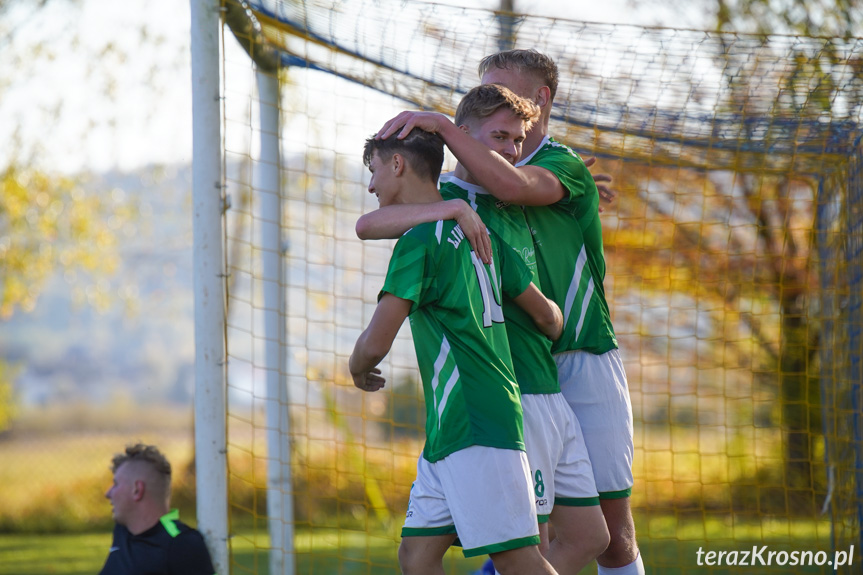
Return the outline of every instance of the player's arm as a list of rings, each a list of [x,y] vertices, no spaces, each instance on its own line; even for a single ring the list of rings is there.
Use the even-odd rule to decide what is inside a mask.
[[[398,297],[389,293],[384,293],[379,302],[368,326],[358,339],[349,360],[349,367],[355,386],[366,391],[376,391],[385,386],[385,380],[376,366],[380,363],[390,350],[393,342],[404,320],[410,313],[412,302]]]
[[[559,338],[563,329],[563,316],[557,304],[544,296],[534,283],[530,283],[526,290],[512,300],[529,314],[540,331],[553,341]]]
[[[412,228],[419,224],[441,220],[455,220],[461,228],[473,249],[485,264],[491,261],[492,250],[486,227],[476,212],[464,200],[455,199],[425,204],[396,204],[383,207],[361,216],[356,223],[356,234],[362,240],[377,239],[396,239]]]
[[[384,125],[378,133],[384,139],[397,132],[400,139],[406,137],[414,127],[439,134],[458,160],[470,173],[479,184],[498,199],[512,204],[538,206],[554,204],[564,198],[566,192],[563,186],[554,174],[544,168],[533,166],[514,167],[501,156],[462,130],[442,114],[427,112],[403,112]]]

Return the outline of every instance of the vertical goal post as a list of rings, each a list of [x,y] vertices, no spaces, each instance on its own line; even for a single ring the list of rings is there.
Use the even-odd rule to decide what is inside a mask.
[[[195,346],[195,463],[198,500],[197,511],[198,526],[210,549],[214,566],[220,575],[229,572],[228,541],[228,505],[225,395],[226,391],[225,292],[224,237],[222,211],[224,202],[222,168],[220,53],[221,35],[219,0],[190,0],[191,18],[191,44],[193,149],[192,164],[193,238]]]

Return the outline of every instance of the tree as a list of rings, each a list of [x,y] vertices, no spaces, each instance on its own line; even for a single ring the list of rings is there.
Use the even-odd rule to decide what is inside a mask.
[[[698,368],[722,367],[729,374],[741,369],[753,375],[751,391],[728,389],[727,394],[750,393],[762,398],[752,401],[753,412],[728,413],[726,423],[732,429],[740,425],[782,427],[785,444],[785,487],[810,493],[816,483],[812,470],[814,456],[811,440],[821,431],[818,375],[820,328],[812,311],[818,291],[816,252],[813,248],[816,182],[781,175],[708,172],[667,167],[628,166],[617,178],[621,188],[643,189],[645,180],[652,182],[650,192],[639,192],[639,202],[619,208],[626,211],[621,221],[630,221],[642,230],[622,228],[611,234],[610,257],[621,272],[609,271],[615,279],[615,289],[626,289],[617,273],[632,275],[629,279],[648,293],[683,294],[701,309],[710,310],[712,334],[704,337],[710,348],[693,349]],[[644,227],[637,211],[646,209],[649,226]]]
[[[128,206],[115,206],[112,202],[92,193],[87,193],[74,177],[54,176],[12,161],[0,171],[0,278],[0,320],[9,319],[16,311],[33,312],[44,283],[51,274],[81,270],[95,274],[111,274],[117,266],[115,231],[130,215]],[[90,302],[98,308],[106,305],[105,294],[95,293]]]
[[[0,324],[17,313],[28,313],[34,310],[47,280],[56,274],[62,274],[68,279],[80,278],[77,274],[81,272],[92,280],[86,291],[87,303],[102,310],[111,302],[110,288],[105,282],[95,281],[113,273],[118,263],[116,234],[133,214],[134,210],[123,198],[123,194],[113,190],[87,190],[85,175],[73,176],[54,173],[39,166],[41,145],[21,140],[21,119],[16,117],[3,126],[13,132],[9,149],[16,150],[15,155],[0,162]],[[0,98],[17,81],[28,77],[31,71],[55,57],[46,42],[37,39],[21,47],[11,48],[25,20],[33,17],[50,4],[52,0],[0,0],[0,45],[9,65],[0,84]],[[8,428],[15,410],[14,380],[19,369],[0,356],[0,432]],[[59,109],[33,111],[48,127],[59,114]],[[80,0],[59,0],[75,8]],[[51,137],[49,129],[40,137]]]
[[[667,265],[688,270],[676,273],[696,280],[695,286],[677,286],[685,291],[704,290],[710,292],[747,325],[753,339],[759,343],[759,365],[752,366],[763,386],[774,391],[776,402],[770,420],[783,430],[785,487],[810,494],[815,484],[813,441],[821,431],[818,368],[821,328],[812,312],[818,304],[817,252],[814,247],[818,182],[791,174],[750,167],[701,179],[692,176],[692,198],[681,194],[681,175],[635,169],[626,176],[673,181],[677,185],[663,194],[642,195],[649,209],[669,224]],[[712,13],[713,26],[724,49],[716,56],[727,94],[715,112],[746,119],[770,118],[768,130],[781,130],[784,123],[838,124],[846,120],[857,121],[863,108],[863,57],[850,51],[845,41],[863,33],[863,16],[859,3],[848,0],[705,0],[701,3]],[[751,51],[770,45],[769,34],[799,34],[787,66],[772,68]],[[701,223],[738,221],[738,226],[693,225],[683,217],[685,206],[702,211]],[[764,126],[745,124],[737,135],[741,142],[761,138],[754,131]],[[745,310],[755,305],[774,314],[777,322],[763,321]],[[750,50],[734,44],[737,38],[729,33],[750,33],[758,36],[747,40]],[[806,36],[828,38],[822,42],[805,42]]]
[[[806,36],[849,39],[860,35],[863,28],[863,11],[859,2],[854,0],[707,0],[706,4],[715,6],[716,31],[747,32],[759,34],[785,33],[800,34]]]
[[[772,294],[780,309],[781,338],[776,361],[781,402],[780,419],[785,435],[785,474],[787,485],[793,489],[810,490],[813,485],[812,463],[814,458],[812,437],[821,432],[819,381],[812,367],[816,363],[821,328],[814,323],[807,310],[818,302],[811,301],[809,286],[815,287],[814,213],[808,214],[809,225],[802,237],[794,237],[789,211],[794,207],[794,189],[788,177],[775,178],[771,186],[754,189],[754,175],[743,178],[743,188],[752,214],[759,224],[758,237],[764,247]],[[795,48],[789,74],[779,79],[784,89],[772,104],[772,115],[799,118],[829,118],[835,121],[859,118],[863,103],[863,58],[858,54],[846,55],[844,41],[863,34],[863,12],[859,3],[851,0],[790,0],[779,2],[767,0],[716,0],[716,29],[720,31],[746,31],[764,35],[772,33],[791,33],[805,36],[831,38],[816,55],[804,47]],[[755,64],[747,67],[733,61],[735,56],[725,52],[726,70],[744,70],[744,74],[728,75],[733,104],[744,113],[750,112],[745,95],[751,90],[751,80],[764,72]],[[851,72],[847,86],[837,86],[835,71],[840,67]],[[815,199],[816,182],[811,182],[811,200]]]
[[[113,273],[118,263],[116,234],[132,215],[132,208],[121,197],[87,192],[78,178],[52,175],[13,160],[0,169],[0,324],[17,312],[33,312],[46,281],[55,274],[63,274],[72,279],[80,271],[96,279]],[[15,400],[13,384],[16,369],[0,357],[0,431],[9,427],[14,410]],[[97,309],[105,309],[112,300],[109,289],[94,280],[87,291],[87,302]]]

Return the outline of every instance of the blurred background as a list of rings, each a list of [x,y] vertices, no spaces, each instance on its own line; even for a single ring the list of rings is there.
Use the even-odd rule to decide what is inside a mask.
[[[0,532],[110,531],[110,509],[103,496],[111,482],[110,457],[129,443],[140,440],[162,443],[180,471],[191,462],[194,335],[192,316],[190,161],[189,6],[178,2],[39,1],[0,1],[0,250],[0,485]],[[181,472],[177,502],[192,501],[183,491]]]
[[[98,569],[110,541],[111,511],[103,496],[110,484],[109,458],[128,443],[142,441],[160,444],[175,465],[175,500],[185,519],[194,524],[195,497],[193,456],[194,336],[192,278],[190,17],[188,2],[172,0],[0,0],[0,487],[0,550],[17,553],[0,562],[0,573],[47,573],[27,542],[32,534],[93,533],[95,537],[78,546],[82,566],[67,560],[65,572],[87,572],[95,560]],[[678,445],[676,454],[661,446],[640,465],[682,470],[682,481],[658,481],[652,485],[659,500],[684,502],[661,517],[674,523],[687,517],[686,502],[698,500],[701,514],[715,484],[692,471],[715,472],[692,459],[701,449],[688,442],[686,430],[695,424],[710,425],[726,407],[697,398],[693,387],[679,386],[681,400],[670,399],[669,388],[651,389],[649,381],[679,382],[673,361],[695,349],[669,350],[667,340],[684,342],[700,333],[697,325],[668,318],[668,310],[687,301],[628,301],[624,247],[620,247],[617,321],[630,326],[667,321],[666,337],[662,342],[632,327],[620,339],[639,353],[628,367],[630,378],[646,382],[634,403],[640,433],[673,425],[685,432],[662,439]],[[738,0],[569,2],[480,0],[447,4],[597,22],[687,29],[853,38],[863,36],[861,8],[846,0]],[[781,481],[780,442],[770,424],[776,396],[746,378],[724,374],[722,394],[736,393],[749,398],[753,431],[746,439],[767,446],[755,456],[776,463],[746,470],[752,477],[735,488],[746,505],[764,505],[764,513],[801,511],[786,507],[787,486]],[[396,393],[388,400],[366,404],[358,414],[346,413],[374,424],[368,436],[405,441],[392,484],[400,487],[386,494],[387,505],[396,508],[410,477],[420,419],[415,386],[408,367],[397,366]],[[324,515],[347,517],[334,522],[361,525],[370,488],[350,486],[332,496],[332,507],[306,499],[298,511],[307,523],[333,524]],[[359,141],[404,106],[393,98],[368,99],[350,123],[350,142]],[[240,486],[236,506],[263,513],[258,464],[240,451],[233,474],[251,477],[248,493]],[[317,144],[330,127],[305,103],[304,115],[317,121],[311,128],[300,118],[291,130],[302,135],[284,147],[297,153]],[[298,479],[297,492],[327,481],[330,455],[301,450],[313,471]],[[623,193],[637,194],[646,176],[607,162]],[[233,380],[240,393],[255,393],[255,375],[238,369]],[[242,158],[228,158],[228,171],[235,184],[249,177]],[[759,500],[743,497],[760,472],[759,482],[776,487]],[[828,488],[820,478],[803,505],[809,515]],[[224,40],[228,66],[246,57],[229,34]],[[360,195],[365,174],[354,165],[346,193]],[[371,200],[356,199],[346,208],[353,216],[373,207]],[[825,527],[815,520],[798,529],[822,540]],[[623,208],[610,214],[612,227],[637,216]],[[286,93],[311,79],[300,72],[282,87]],[[243,94],[235,98],[239,117],[250,108]],[[352,221],[342,220],[338,234],[352,233]],[[333,428],[350,429],[349,421],[327,420]],[[716,470],[714,482],[728,481],[727,471]],[[719,448],[725,456],[739,448],[732,443]],[[354,401],[337,394],[322,403]],[[315,175],[318,163],[297,172]],[[644,509],[650,508],[650,493],[639,501]],[[321,379],[343,377],[337,369]],[[323,84],[321,93],[341,88]],[[237,131],[252,131],[242,120]],[[624,233],[614,237],[625,247]],[[242,222],[229,220],[231,231]]]

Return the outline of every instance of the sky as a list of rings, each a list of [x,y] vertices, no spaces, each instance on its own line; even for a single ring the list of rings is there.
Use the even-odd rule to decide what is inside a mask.
[[[15,26],[11,47],[0,49],[0,75],[6,79],[5,93],[0,93],[0,140],[6,145],[0,151],[4,155],[36,151],[34,160],[47,169],[69,172],[85,169],[100,171],[116,168],[127,171],[149,163],[189,163],[191,156],[191,98],[189,56],[189,3],[172,0],[132,0],[121,2],[109,0],[81,0],[71,4],[66,0],[55,0],[42,10],[14,7],[6,16],[3,27]],[[14,146],[10,131],[18,124],[23,146]]]
[[[189,42],[190,16],[189,2],[172,0],[54,0],[41,10],[17,5],[5,12],[0,26],[0,60],[0,156],[35,162],[44,169],[62,172],[119,170],[128,171],[150,164],[187,164],[191,158],[191,98]],[[521,12],[600,22],[691,27],[698,16],[691,13],[688,18],[668,7],[659,9],[629,0],[606,0],[603,4],[589,0],[516,0],[515,9]],[[480,8],[494,8],[499,0],[444,0],[440,2]],[[237,49],[228,41],[228,51]]]

